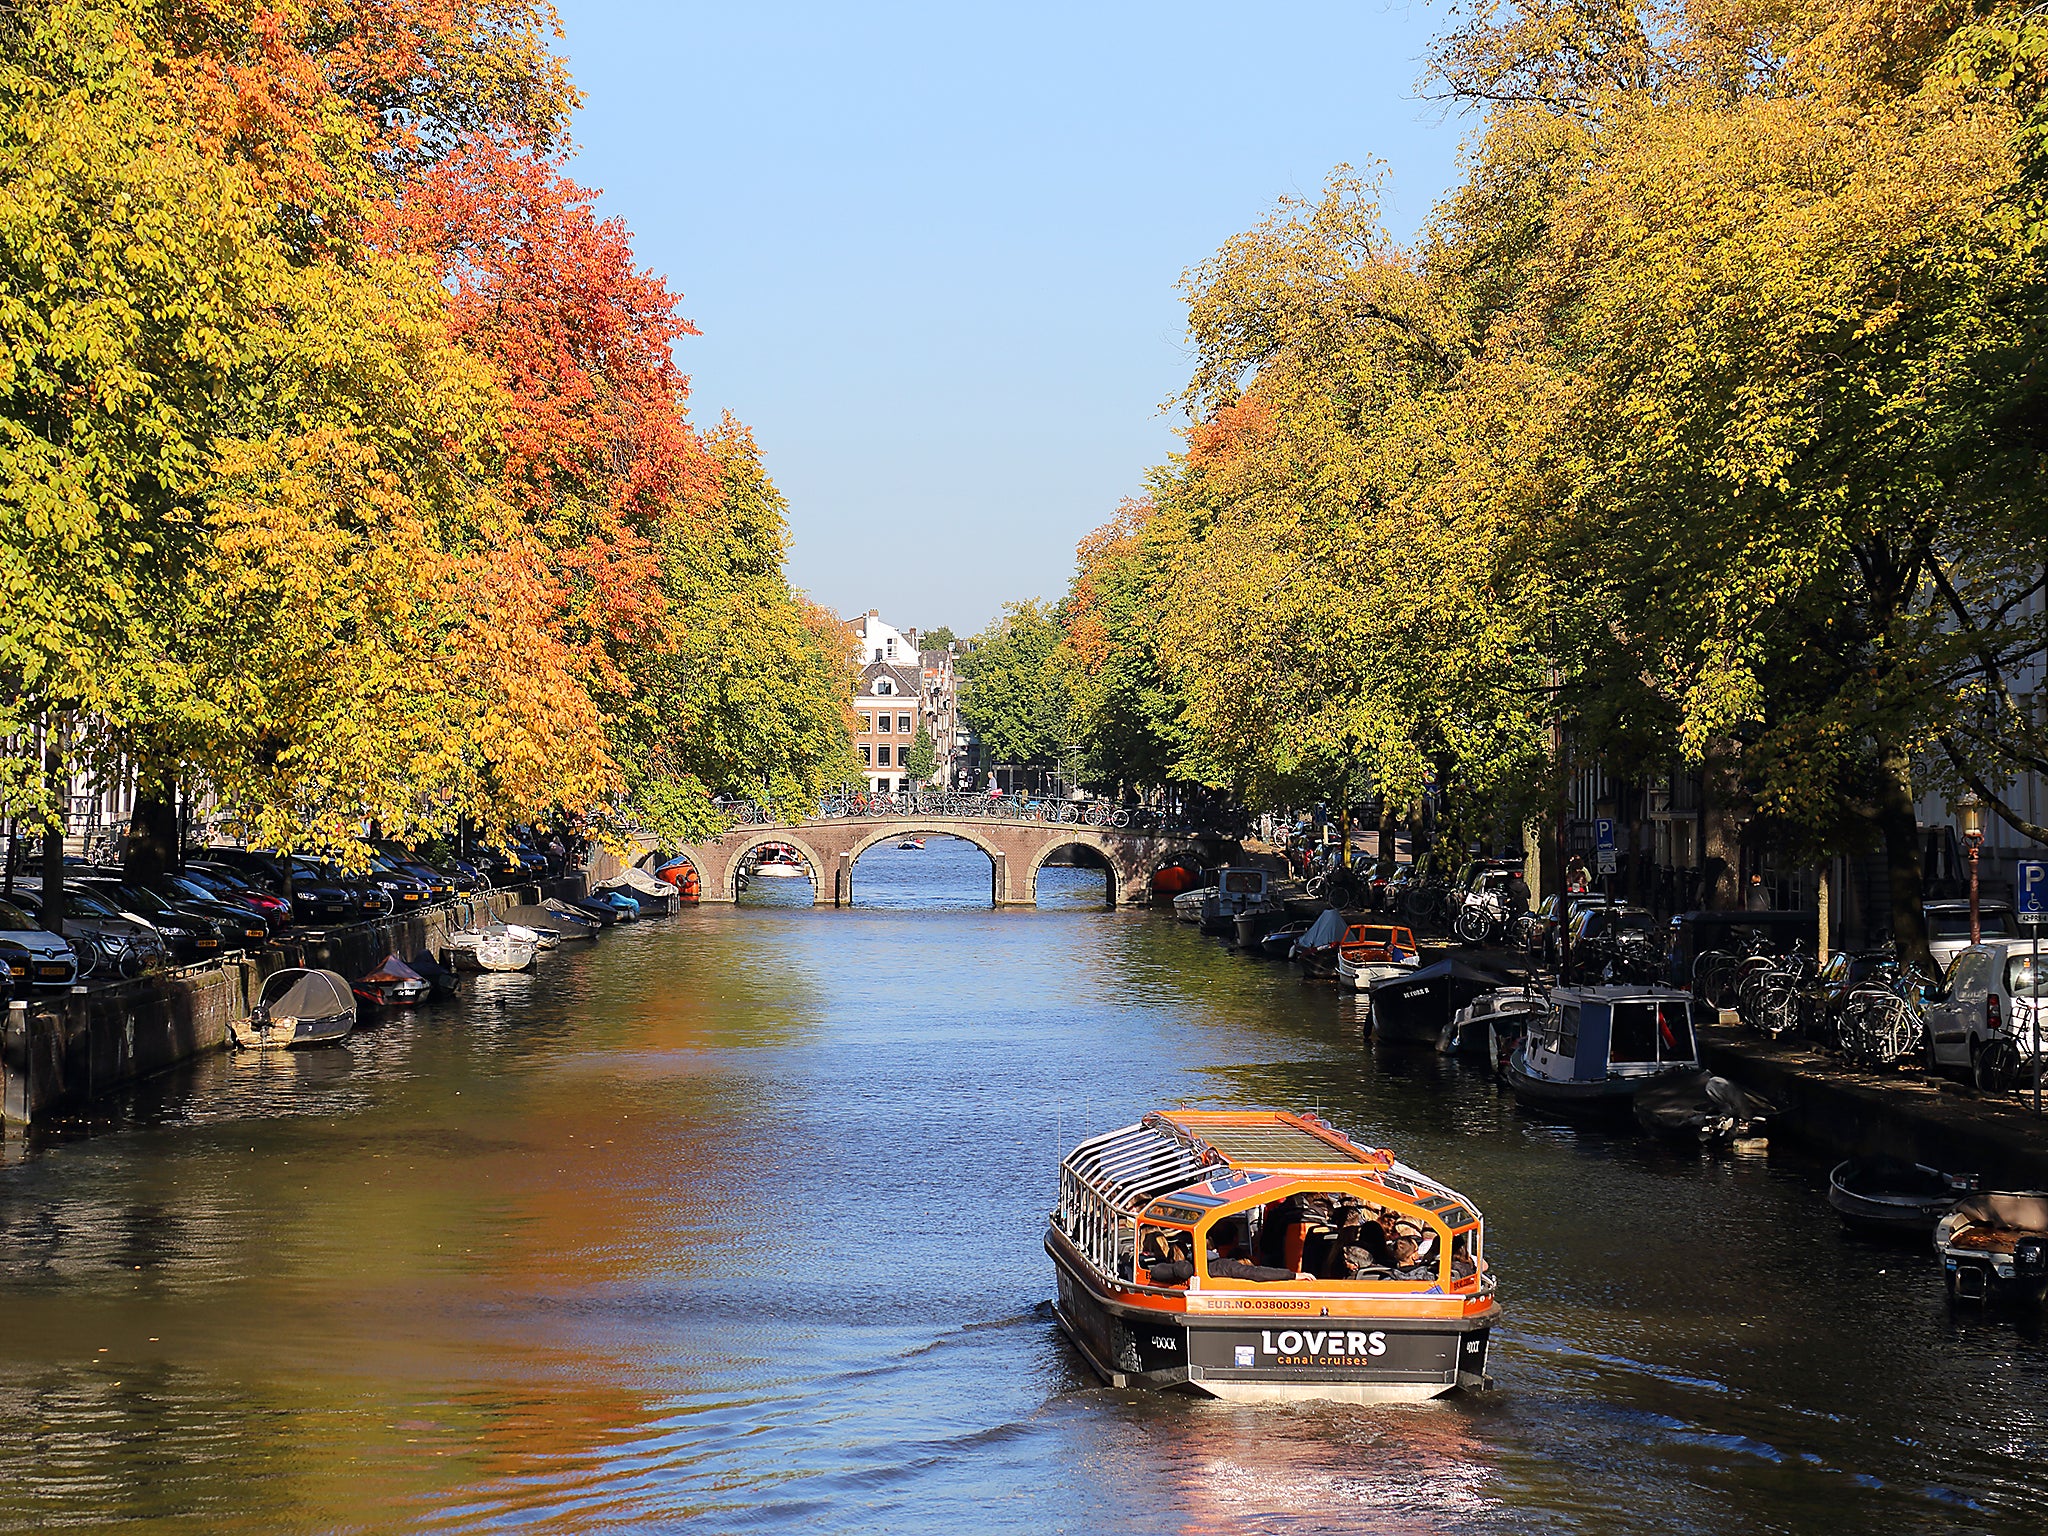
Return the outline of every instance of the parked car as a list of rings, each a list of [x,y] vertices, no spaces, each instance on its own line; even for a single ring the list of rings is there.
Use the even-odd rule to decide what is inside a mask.
[[[1617,903],[1601,903],[1575,908],[1570,930],[1570,975],[1563,980],[1595,978],[1616,983],[1648,983],[1656,981],[1663,968],[1662,937],[1655,916],[1645,908]]]
[[[1923,908],[1931,950],[1936,963],[1944,972],[1971,942],[1968,900],[1944,899],[1924,903]],[[2011,904],[2001,901],[1980,901],[1979,932],[1985,941],[2019,938],[2022,932]]]
[[[62,937],[40,927],[39,922],[10,901],[0,900],[0,948],[6,951],[6,969],[11,991],[18,996],[34,990],[68,987],[78,979],[79,959],[72,946]]]
[[[62,935],[81,955],[81,969],[94,976],[134,977],[169,964],[170,952],[163,935],[149,922],[123,913],[117,906],[93,891],[76,889],[67,882]],[[40,878],[17,878],[11,903],[39,922],[44,918]],[[90,967],[84,963],[83,948],[89,944],[95,953]]]
[[[93,875],[67,884],[67,892],[92,892],[114,905],[121,913],[154,927],[163,937],[173,961],[182,965],[218,957],[226,947],[221,924],[208,917],[178,908],[161,896],[138,886],[123,883],[115,876]]]
[[[1542,899],[1532,911],[1527,929],[1527,948],[1533,962],[1554,970],[1559,962],[1559,935],[1561,922],[1567,923],[1578,913],[1590,907],[1614,904],[1615,899],[1601,893],[1552,893]]]
[[[147,882],[127,882],[125,887],[160,898],[180,913],[210,920],[220,934],[223,952],[233,950],[247,951],[260,948],[269,941],[272,929],[268,916],[238,902],[221,899],[202,886],[175,873],[167,873]]]
[[[262,916],[274,934],[290,926],[292,914],[290,902],[221,868],[189,862],[174,877],[182,886],[211,899],[235,905]]]
[[[1965,1072],[1981,1088],[1995,1090],[2032,1082],[2037,1037],[2048,1036],[2048,1019],[2040,1016],[2044,990],[2034,970],[2032,939],[2002,938],[1965,946],[1951,964],[1939,995],[1928,1000],[1923,1009],[1932,1063],[1936,1069]]]
[[[322,916],[335,920],[370,921],[389,914],[396,904],[376,882],[349,877],[329,863],[302,856],[293,856],[289,862],[293,887],[295,914],[300,910],[298,895],[301,884],[318,893]]]
[[[474,887],[474,881],[452,870],[438,869],[400,844],[389,839],[373,844],[376,855],[381,862],[399,873],[427,884],[430,892],[430,900],[436,902],[448,900],[463,890]]]

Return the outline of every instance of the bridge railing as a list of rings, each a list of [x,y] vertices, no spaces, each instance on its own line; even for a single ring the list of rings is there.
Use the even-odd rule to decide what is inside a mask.
[[[1150,809],[1000,795],[926,792],[905,794],[856,794],[832,797],[821,803],[815,820],[932,818],[937,819],[983,819],[1003,822],[1053,824],[1160,835],[1186,831],[1176,819]],[[724,806],[738,826],[795,826],[783,817],[744,802]]]

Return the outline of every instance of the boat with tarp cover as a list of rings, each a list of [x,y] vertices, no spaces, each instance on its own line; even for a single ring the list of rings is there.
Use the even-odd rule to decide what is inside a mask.
[[[1413,1402],[1486,1385],[1487,1344],[1499,1313],[1478,1210],[1460,1194],[1311,1115],[1254,1109],[1149,1113],[1140,1122],[1084,1140],[1061,1163],[1058,1206],[1049,1219],[1044,1245],[1057,1270],[1057,1319],[1096,1373],[1115,1387],[1150,1386],[1254,1403],[1322,1399],[1356,1403]]]

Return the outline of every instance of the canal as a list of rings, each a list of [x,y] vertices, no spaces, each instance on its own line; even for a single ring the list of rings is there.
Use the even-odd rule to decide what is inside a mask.
[[[1145,911],[1101,912],[1099,874],[1047,871],[1041,911],[987,911],[984,856],[936,838],[924,852],[876,850],[860,863],[856,910],[811,910],[806,886],[613,931],[594,949],[548,956],[539,975],[485,978],[470,1001],[306,1056],[214,1058],[9,1154],[0,1176],[5,1355],[0,1530],[160,1521],[207,1532],[548,1530],[1116,1532],[2020,1532],[2047,1526],[2048,1354],[2038,1331],[2005,1319],[1951,1319],[1928,1257],[1845,1239],[1820,1196],[1821,1170],[1782,1154],[1706,1161],[1528,1120],[1476,1074],[1423,1056],[1361,1053],[1354,1005]],[[1491,1395],[1414,1409],[1248,1409],[1100,1389],[1051,1325],[1040,1232],[1063,1142],[1181,1101],[1313,1107],[1463,1189],[1484,1208],[1507,1311]]]

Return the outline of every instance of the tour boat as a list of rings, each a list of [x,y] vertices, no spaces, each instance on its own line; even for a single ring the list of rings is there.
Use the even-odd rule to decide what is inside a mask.
[[[1404,927],[1370,924],[1353,924],[1346,929],[1337,947],[1336,975],[1341,988],[1369,991],[1374,982],[1412,974],[1419,966],[1419,949],[1410,930]]]
[[[359,1002],[374,1010],[407,1008],[426,1001],[431,989],[427,979],[392,952],[376,968],[354,983],[352,989]]]
[[[1701,1065],[1690,1018],[1691,994],[1655,986],[1602,985],[1553,991],[1547,1013],[1529,1024],[1527,1034],[1508,1059],[1504,1076],[1518,1100],[1532,1107],[1568,1113],[1629,1115],[1636,1091],[1663,1078],[1698,1071]]]
[[[792,852],[780,849],[771,849],[764,853],[751,872],[755,876],[780,879],[809,878],[809,868]]]
[[[1085,1140],[1061,1161],[1058,1203],[1044,1237],[1057,1277],[1056,1317],[1093,1370],[1114,1387],[1150,1386],[1251,1403],[1324,1399],[1355,1403],[1413,1402],[1487,1384],[1485,1354],[1499,1310],[1477,1210],[1464,1197],[1311,1115],[1251,1110],[1148,1113],[1141,1121]]]
[[[247,1020],[234,1020],[229,1028],[234,1044],[245,1049],[288,1049],[336,1044],[344,1040],[355,1027],[357,1007],[347,979],[326,969],[285,968],[267,977]]]
[[[2048,1194],[2031,1191],[1968,1194],[1936,1224],[1934,1245],[1943,1262],[1946,1286],[1950,1300],[2041,1302],[2048,1297]]]

